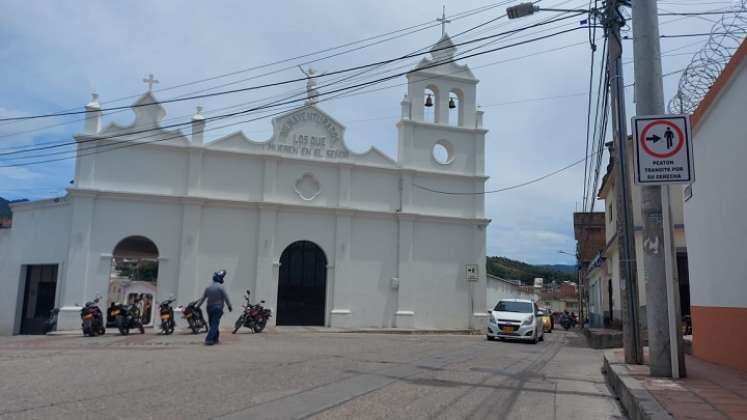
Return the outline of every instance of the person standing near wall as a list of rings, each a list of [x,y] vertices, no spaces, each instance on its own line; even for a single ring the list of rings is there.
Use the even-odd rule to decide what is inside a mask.
[[[205,300],[207,300],[207,310],[209,329],[205,341],[205,345],[213,345],[219,343],[219,332],[220,320],[223,314],[224,304],[228,307],[229,312],[232,311],[232,306],[228,297],[223,287],[224,279],[226,275],[226,270],[219,270],[213,274],[213,283],[205,289],[203,295],[196,306],[200,307]]]

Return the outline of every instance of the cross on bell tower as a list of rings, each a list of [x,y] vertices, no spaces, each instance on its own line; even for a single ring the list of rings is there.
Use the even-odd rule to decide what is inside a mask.
[[[451,23],[451,21],[446,18],[445,11],[445,6],[444,4],[442,11],[442,16],[441,18],[437,18],[436,21],[441,23],[442,32],[442,36],[445,35],[445,31],[446,25],[447,23]]]
[[[144,78],[143,81],[143,82],[148,84],[148,92],[151,92],[152,90],[153,85],[159,83],[159,81],[155,79],[153,74],[149,74],[148,78]]]

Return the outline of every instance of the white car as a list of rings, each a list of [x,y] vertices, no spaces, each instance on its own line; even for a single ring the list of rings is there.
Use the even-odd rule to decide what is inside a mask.
[[[508,338],[513,339],[530,341],[535,344],[539,341],[544,341],[544,334],[543,321],[538,308],[532,300],[520,299],[501,299],[490,314],[487,336],[487,340],[503,339]]]

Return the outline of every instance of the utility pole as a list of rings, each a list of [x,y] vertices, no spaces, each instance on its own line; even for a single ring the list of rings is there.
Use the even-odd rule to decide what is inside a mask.
[[[608,38],[607,70],[609,77],[613,128],[613,147],[616,170],[615,174],[616,214],[616,234],[618,239],[621,299],[623,317],[623,341],[626,364],[643,364],[643,355],[640,331],[634,231],[629,172],[627,166],[627,122],[625,110],[625,100],[622,57],[622,41],[619,28],[624,24],[624,19],[618,8],[625,0],[608,0],[603,18]],[[534,3],[522,3],[505,9],[509,19],[524,17],[539,11],[579,12],[592,14],[596,18],[601,14],[598,10],[541,8]]]
[[[642,186],[641,191],[642,200],[644,265],[646,285],[647,317],[650,363],[650,375],[660,377],[684,377],[684,359],[680,344],[678,284],[676,282],[670,200],[670,186]],[[638,116],[665,114],[665,109],[661,70],[661,59],[657,9],[656,0],[637,0],[632,2],[632,22],[634,38],[634,59],[636,112]],[[674,304],[668,305],[668,298],[674,299]]]
[[[622,16],[618,10],[621,3],[616,0],[609,0],[607,4],[606,19],[609,49],[607,60],[610,88],[613,128],[613,145],[615,174],[616,232],[618,240],[620,280],[623,328],[623,339],[625,362],[631,364],[643,364],[643,356],[639,318],[638,291],[633,213],[631,207],[632,202],[627,157],[627,122],[625,108],[625,99],[622,58],[622,41],[619,28],[624,24]]]

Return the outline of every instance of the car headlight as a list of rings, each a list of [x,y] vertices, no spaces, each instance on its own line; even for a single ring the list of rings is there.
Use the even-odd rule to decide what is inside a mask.
[[[531,325],[534,320],[534,316],[532,315],[529,316],[529,317],[525,319],[522,323],[522,325],[526,326],[527,325]]]

